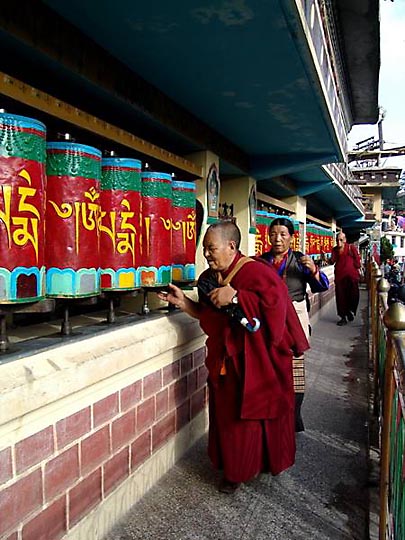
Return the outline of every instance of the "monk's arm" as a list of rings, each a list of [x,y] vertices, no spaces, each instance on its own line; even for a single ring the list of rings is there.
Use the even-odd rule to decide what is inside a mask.
[[[359,253],[356,247],[352,245],[354,264],[355,268],[360,269],[361,267],[361,261]]]
[[[184,295],[184,301],[181,306],[180,304],[179,307],[180,309],[192,317],[198,319],[200,318],[201,310],[201,305]]]
[[[169,284],[169,292],[159,292],[158,295],[161,300],[167,301],[171,303],[192,317],[199,319],[201,311],[201,307],[200,303],[194,301],[186,296],[182,290],[178,287],[172,284]]]

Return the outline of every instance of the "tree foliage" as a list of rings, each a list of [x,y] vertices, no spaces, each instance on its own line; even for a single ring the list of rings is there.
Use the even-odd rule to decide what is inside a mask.
[[[382,263],[386,262],[388,259],[392,259],[394,256],[394,250],[393,246],[389,240],[388,241],[387,237],[383,236],[381,239],[380,249],[381,259]]]

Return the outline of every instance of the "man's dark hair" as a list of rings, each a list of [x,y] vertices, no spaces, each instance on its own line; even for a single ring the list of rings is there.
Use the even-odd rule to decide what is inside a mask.
[[[279,217],[281,218],[276,218],[270,223],[269,228],[269,234],[273,226],[285,226],[288,230],[290,236],[294,236],[294,226],[291,220],[287,218]]]
[[[208,227],[207,232],[218,230],[222,236],[222,238],[228,241],[234,241],[237,249],[239,249],[241,240],[241,234],[239,229],[236,224],[230,221],[219,221],[212,224]]]

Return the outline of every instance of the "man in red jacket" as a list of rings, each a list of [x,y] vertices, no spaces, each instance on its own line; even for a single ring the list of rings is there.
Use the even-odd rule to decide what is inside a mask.
[[[240,485],[262,472],[279,473],[293,464],[295,458],[294,397],[292,374],[292,354],[303,353],[309,346],[289,297],[286,286],[273,269],[264,262],[245,257],[239,252],[240,232],[237,226],[230,222],[219,222],[209,226],[203,241],[204,255],[210,267],[198,279],[199,302],[192,301],[176,286],[170,284],[170,293],[159,295],[198,320],[208,337],[206,365],[208,369],[209,401],[209,414],[210,418],[208,452],[214,467],[223,470],[224,476],[219,488],[223,493],[233,493]],[[238,307],[238,312],[244,316],[245,324],[240,324],[241,316],[232,316],[232,306]]]
[[[336,238],[337,245],[332,249],[332,261],[335,265],[335,293],[337,312],[340,319],[337,323],[338,326],[346,325],[348,321],[353,321],[359,304],[359,284],[360,276],[359,272],[361,265],[359,253],[354,245],[348,244],[344,233],[340,232]]]

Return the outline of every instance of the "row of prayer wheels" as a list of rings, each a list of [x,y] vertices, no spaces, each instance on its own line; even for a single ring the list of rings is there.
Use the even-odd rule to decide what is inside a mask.
[[[331,253],[333,246],[333,234],[332,230],[318,225],[307,223],[306,227],[305,244],[305,254],[314,256]],[[259,256],[266,252],[271,250],[271,244],[269,236],[269,227],[274,219],[286,217],[263,210],[256,211],[256,227],[255,250],[255,254]],[[288,218],[292,222],[294,229],[294,234],[291,243],[291,249],[301,251],[300,225],[298,220],[292,218]]]
[[[0,112],[0,304],[35,302],[45,298],[83,298],[97,295],[104,291],[130,291],[142,287],[162,287],[172,281],[188,283],[195,279],[196,217],[195,208],[196,198],[194,182],[174,181],[169,173],[143,172],[140,160],[113,157],[103,158],[99,149],[72,142],[46,142],[46,126],[34,119]]]

